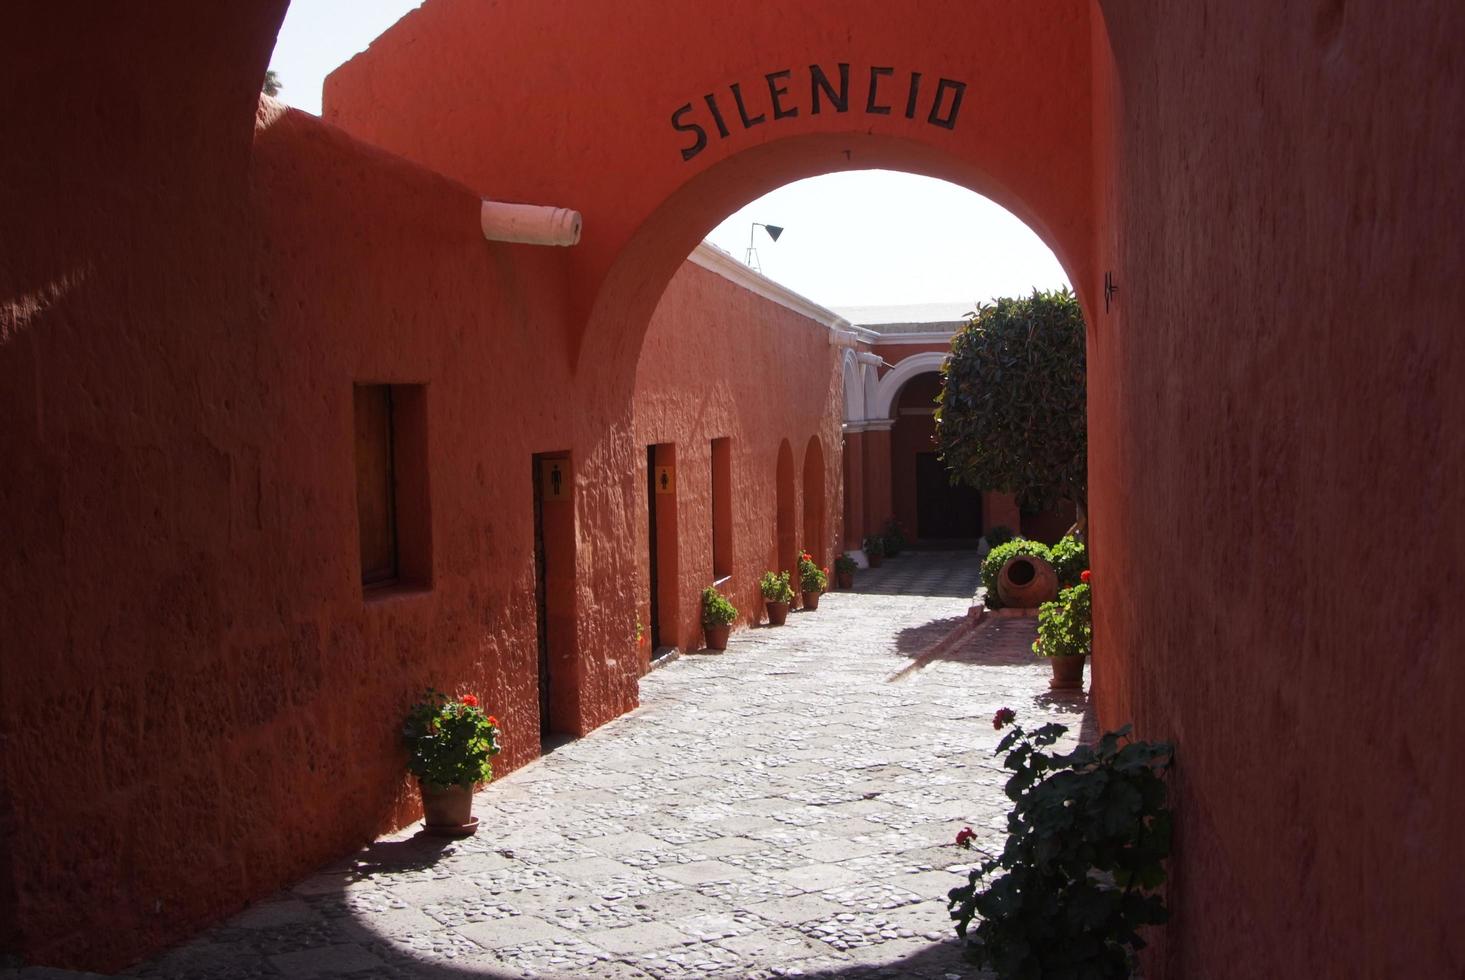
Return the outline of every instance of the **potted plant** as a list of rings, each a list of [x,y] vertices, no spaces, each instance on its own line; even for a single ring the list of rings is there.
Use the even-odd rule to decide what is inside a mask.
[[[842,553],[834,559],[834,568],[838,587],[845,590],[852,588],[854,575],[857,565],[856,561],[846,553]]]
[[[885,553],[885,544],[882,538],[876,534],[864,537],[863,548],[871,568],[878,568],[882,563]]]
[[[908,540],[903,524],[897,519],[892,517],[887,522],[882,532],[884,547],[884,553],[886,557],[896,557],[906,547]]]
[[[1085,570],[1078,585],[1062,590],[1055,601],[1046,603],[1039,609],[1038,636],[1033,645],[1034,653],[1051,659],[1053,671],[1050,687],[1055,690],[1082,689],[1084,662],[1092,647],[1092,626],[1089,572]]]
[[[427,833],[441,836],[469,836],[477,830],[478,819],[471,814],[474,786],[492,780],[491,758],[501,752],[497,719],[484,713],[476,696],[468,693],[454,700],[430,688],[422,700],[409,711],[403,730],[403,737],[409,752],[408,768],[419,780]]]
[[[828,585],[828,568],[821,569],[815,563],[810,552],[802,552],[798,564],[801,587],[803,607],[811,612],[817,610],[819,598]]]
[[[780,626],[785,624],[794,593],[790,583],[790,573],[786,571],[777,572],[769,571],[763,574],[760,580],[759,587],[764,598],[770,626]]]
[[[707,587],[702,594],[702,621],[708,650],[722,651],[726,649],[731,626],[738,614],[736,607],[714,587]]]

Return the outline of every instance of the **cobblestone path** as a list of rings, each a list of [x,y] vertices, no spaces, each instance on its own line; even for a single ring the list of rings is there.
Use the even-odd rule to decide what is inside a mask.
[[[482,790],[474,804],[484,824],[477,837],[448,844],[414,836],[412,827],[260,904],[185,946],[130,972],[135,975],[225,980],[247,977],[480,977],[673,978],[862,977],[960,978],[977,976],[960,958],[943,901],[975,856],[951,846],[956,830],[970,824],[988,848],[999,840],[1006,803],[990,720],[997,707],[1011,706],[1028,721],[1060,719],[1077,735],[1085,700],[1047,695],[1048,667],[1030,654],[1031,620],[991,620],[939,657],[920,655],[962,620],[975,587],[976,559],[969,553],[909,553],[861,575],[856,592],[827,594],[815,613],[795,613],[784,628],[741,631],[723,655],[688,655],[642,679],[643,707]]]

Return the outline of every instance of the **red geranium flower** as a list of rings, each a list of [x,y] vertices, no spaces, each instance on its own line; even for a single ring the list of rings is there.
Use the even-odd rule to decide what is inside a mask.
[[[974,831],[969,827],[965,827],[956,835],[955,842],[956,846],[968,849],[971,847],[971,842],[975,837]]]
[[[1000,730],[1007,725],[1013,723],[1016,716],[1014,711],[1007,707],[1003,707],[996,712],[993,718],[993,726],[995,730]]]
[[[490,714],[487,718],[487,722],[494,727],[498,727],[498,721],[496,717]]]
[[[460,699],[461,703],[470,707],[479,707],[479,700],[474,694],[465,694]]]
[[[829,574],[830,570],[827,566],[823,568],[824,575],[825,574]]]
[[[1081,572],[1080,578],[1082,583],[1089,583],[1091,575],[1090,570],[1086,569]]]

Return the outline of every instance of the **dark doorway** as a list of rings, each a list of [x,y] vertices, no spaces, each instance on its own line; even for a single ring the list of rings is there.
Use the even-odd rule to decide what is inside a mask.
[[[965,485],[952,485],[947,468],[935,453],[916,453],[917,537],[922,540],[975,540],[982,535],[982,500],[981,493]]]
[[[653,652],[662,648],[659,609],[659,584],[657,514],[657,478],[656,445],[647,446],[647,477],[648,539],[649,565],[650,645]]]
[[[538,648],[538,688],[540,731],[542,740],[550,734],[550,669],[546,577],[546,559],[543,499],[544,495],[542,457],[537,455],[533,459],[534,560],[535,564],[536,613]]]

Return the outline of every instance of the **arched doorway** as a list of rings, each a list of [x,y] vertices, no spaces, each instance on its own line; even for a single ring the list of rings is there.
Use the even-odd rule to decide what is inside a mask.
[[[901,387],[891,409],[893,420],[890,439],[890,459],[892,510],[895,517],[918,541],[928,544],[974,543],[984,533],[982,493],[964,485],[953,485],[946,467],[939,457],[935,441],[935,400],[941,389],[940,375],[930,371],[914,376]]]
[[[822,446],[817,436],[812,436],[806,448],[803,471],[803,537],[801,545],[813,555],[816,564],[822,565],[827,563],[824,528],[826,507],[825,502],[825,464]]]
[[[774,546],[773,563],[777,569],[791,572],[791,579],[796,571],[798,544],[797,538],[795,472],[793,454],[789,442],[785,439],[780,444],[777,457],[776,482],[776,529]]]

